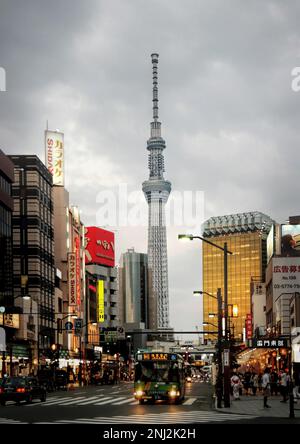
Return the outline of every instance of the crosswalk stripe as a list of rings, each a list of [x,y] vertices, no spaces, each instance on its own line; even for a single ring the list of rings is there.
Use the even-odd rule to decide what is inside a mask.
[[[80,397],[79,397],[75,399],[69,400],[65,399],[64,401],[60,401],[55,404],[60,406],[63,405],[67,405],[76,404],[86,399],[86,397],[82,396]]]
[[[134,401],[133,400],[133,398],[131,397],[129,398],[128,398],[122,401],[116,402],[112,402],[112,405],[120,405]]]
[[[191,398],[187,399],[186,401],[184,401],[182,405],[191,405],[195,402],[197,398]]]
[[[256,416],[249,415],[227,414],[205,411],[194,411],[192,412],[176,412],[145,415],[138,415],[120,416],[106,417],[84,418],[80,418],[68,421],[66,420],[59,420],[54,422],[57,423],[64,424],[71,423],[100,424],[122,424],[126,423],[137,424],[154,424],[187,423],[196,423],[219,422],[247,419],[254,419]]]
[[[115,400],[119,399],[123,399],[124,397],[119,398],[105,397],[107,398],[103,398],[103,400],[94,404],[95,405],[103,405],[111,403],[115,398]]]
[[[50,398],[50,400],[43,403],[42,404],[42,405],[49,405],[53,403],[58,403],[56,402],[62,401],[68,399],[65,397],[55,397],[55,401],[54,398]],[[35,403],[25,405],[25,407],[33,407],[41,404],[42,403],[37,402],[33,402]]]
[[[97,395],[99,396],[89,397],[91,398],[86,398],[86,400],[81,401],[78,403],[77,404],[82,406],[83,405],[87,405],[93,403],[94,403],[98,400],[101,400],[99,399],[104,397],[101,395]]]
[[[35,402],[32,404],[26,404],[25,407],[33,407],[39,405],[44,407],[51,406],[63,406],[78,405],[82,406],[91,404],[96,405],[104,405],[108,404],[115,405],[120,405],[127,404],[131,406],[140,404],[140,403],[131,396],[124,396],[120,393],[116,394],[111,394],[111,396],[107,396],[100,394],[90,397],[84,396],[80,396],[72,397],[70,396],[50,398],[49,400],[43,403]],[[192,397],[185,400],[182,405],[185,406],[189,406],[193,404],[197,399],[196,397]]]

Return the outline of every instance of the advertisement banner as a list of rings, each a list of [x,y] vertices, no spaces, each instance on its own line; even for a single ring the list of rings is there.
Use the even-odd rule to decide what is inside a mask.
[[[11,328],[18,329],[20,326],[20,322],[19,314],[15,314],[5,313],[0,316],[0,325]]]
[[[76,257],[75,253],[69,253],[68,256],[68,278],[69,298],[69,306],[76,306]]]
[[[286,293],[290,293],[299,292],[300,288],[300,257],[284,257],[280,258],[273,258],[273,300],[277,300],[281,294]]]
[[[114,267],[115,263],[115,246],[114,233],[97,227],[85,227],[85,258],[86,264],[97,264],[107,266]]]
[[[104,299],[105,301],[104,292],[104,281],[102,280],[98,280],[97,283],[97,322],[100,323],[104,323],[105,319],[104,316],[105,312]]]
[[[81,305],[81,267],[80,248],[80,239],[78,235],[75,240],[75,244],[76,264],[76,301],[79,308]]]
[[[300,225],[281,225],[281,255],[287,257],[300,257]]]
[[[46,160],[46,166],[53,176],[53,184],[55,185],[64,186],[64,134],[60,132],[45,130],[45,138]]]
[[[246,339],[248,339],[252,338],[252,333],[253,335],[252,328],[252,316],[251,314],[247,314],[246,321],[245,320],[246,335]]]
[[[274,254],[275,238],[274,225],[273,224],[268,235],[267,240],[267,264],[269,261]]]

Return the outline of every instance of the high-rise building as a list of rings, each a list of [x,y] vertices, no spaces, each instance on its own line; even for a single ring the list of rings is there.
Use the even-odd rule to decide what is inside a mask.
[[[13,292],[13,267],[12,244],[12,213],[13,209],[12,188],[12,184],[14,180],[14,166],[10,159],[0,150],[0,306],[4,306],[7,309],[5,314],[0,315],[0,327],[4,328],[6,337],[7,349],[10,352],[13,340],[18,326],[11,322],[12,317],[18,318],[18,315],[7,314],[8,307],[13,307],[14,303]],[[7,369],[4,361],[5,353],[3,352],[0,364],[0,375],[3,376]]]
[[[13,209],[12,186],[14,179],[14,165],[10,159],[0,150],[0,306],[13,305],[13,270],[12,247],[12,213]]]
[[[15,181],[12,188],[14,202],[13,221],[13,257],[14,279],[14,298],[20,297],[14,302],[23,308],[23,313],[20,317],[20,328],[17,336],[24,341],[24,350],[27,346],[31,363],[44,363],[51,346],[55,339],[55,298],[54,236],[53,215],[52,176],[40,159],[34,155],[14,155],[10,157],[15,166]],[[30,296],[30,301],[22,301],[23,296]]]
[[[119,284],[119,296],[120,306],[119,308],[121,324],[128,328],[138,328],[155,329],[156,325],[151,323],[156,319],[156,308],[155,301],[153,297],[150,274],[148,270],[148,258],[147,254],[139,253],[135,252],[134,249],[129,249],[127,252],[122,254],[120,264],[118,276]]]
[[[85,271],[84,248],[84,226],[81,220],[78,207],[70,205],[69,192],[62,186],[54,184],[53,189],[54,229],[55,267],[61,274],[59,281],[59,286],[61,290],[61,295],[57,292],[57,299],[56,304],[59,309],[56,315],[56,328],[57,334],[55,343],[59,346],[61,351],[60,355],[74,360],[75,368],[79,365],[80,352],[83,339],[82,329],[74,329],[70,332],[66,331],[64,327],[66,322],[71,322],[73,325],[78,323],[85,324]],[[74,321],[73,316],[78,315],[78,320]]]
[[[143,191],[148,204],[148,260],[153,280],[153,292],[157,302],[157,319],[156,324],[159,329],[165,328],[169,329],[169,303],[168,280],[168,268],[167,245],[165,217],[165,206],[171,191],[171,183],[164,179],[164,158],[163,151],[166,147],[165,141],[161,136],[161,122],[158,121],[158,54],[152,54],[153,84],[153,120],[151,123],[151,131],[149,140],[147,142],[147,150],[149,151],[148,166],[150,171],[148,180],[143,183]]]
[[[85,234],[85,251],[86,269],[89,282],[95,281],[91,285],[90,283],[87,303],[89,306],[89,312],[92,319],[96,317],[98,325],[101,329],[116,329],[120,324],[118,317],[118,308],[117,268],[114,266],[115,262],[115,248],[114,233],[97,227],[86,227]],[[96,313],[92,308],[96,306]]]
[[[242,338],[245,321],[251,314],[251,295],[250,290],[253,280],[263,280],[267,263],[267,251],[266,238],[274,221],[268,216],[259,212],[244,213],[210,218],[203,224],[203,236],[223,248],[226,241],[228,249],[234,254],[228,256],[228,304],[237,305],[238,311],[238,316],[230,319],[231,332],[235,338]],[[224,259],[221,251],[203,241],[203,291],[216,296],[217,289],[221,288],[223,300],[224,298]],[[209,313],[217,313],[217,300],[203,294],[203,322],[217,323],[209,317]],[[210,325],[204,328],[208,331],[215,331],[215,327]]]

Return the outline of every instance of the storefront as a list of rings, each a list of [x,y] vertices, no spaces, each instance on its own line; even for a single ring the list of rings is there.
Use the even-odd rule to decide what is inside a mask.
[[[240,366],[239,368],[239,372],[243,373],[247,371],[258,373],[263,373],[265,368],[268,367],[272,370],[281,371],[287,368],[290,369],[291,357],[291,350],[287,339],[277,338],[273,338],[271,339],[252,339],[248,341],[248,347],[237,355],[237,361]]]

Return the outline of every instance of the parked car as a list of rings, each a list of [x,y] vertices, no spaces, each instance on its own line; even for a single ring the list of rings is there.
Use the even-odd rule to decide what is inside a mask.
[[[34,399],[38,398],[42,402],[46,402],[46,391],[44,387],[40,384],[37,378],[33,377],[8,377],[3,379],[0,388],[0,405],[5,406],[7,401],[14,401],[19,405],[21,401],[25,401],[30,404]]]

